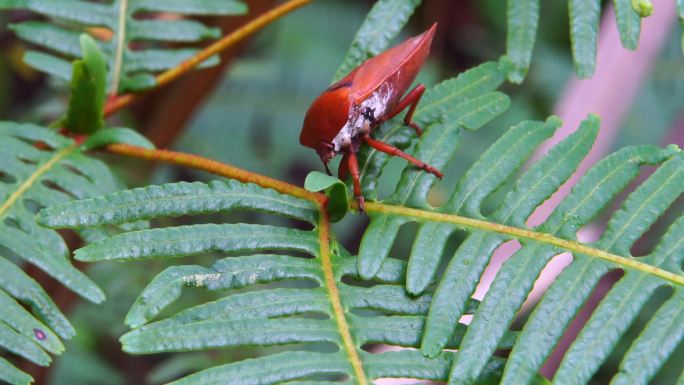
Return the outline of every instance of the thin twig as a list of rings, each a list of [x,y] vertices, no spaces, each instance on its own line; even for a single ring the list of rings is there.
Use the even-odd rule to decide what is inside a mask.
[[[253,183],[265,188],[269,188],[279,192],[311,201],[315,203],[320,204],[326,200],[326,196],[322,194],[311,192],[301,187],[266,176],[245,170],[207,158],[196,155],[167,150],[150,149],[124,144],[111,144],[105,148],[107,152],[122,155],[129,157],[161,162],[198,169],[217,175],[226,177],[248,183]]]

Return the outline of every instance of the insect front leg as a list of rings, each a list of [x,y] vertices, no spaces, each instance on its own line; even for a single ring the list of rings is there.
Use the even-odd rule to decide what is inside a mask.
[[[417,159],[395,147],[383,142],[373,139],[369,136],[365,136],[364,141],[369,145],[377,150],[388,154],[394,156],[398,156],[406,160],[420,168],[426,171],[435,175],[440,179],[444,176],[440,171],[426,163],[422,161]]]
[[[348,169],[352,177],[353,183],[354,194],[359,206],[359,210],[362,212],[365,211],[365,205],[364,200],[361,189],[360,182],[360,173],[359,169],[358,162],[356,155],[353,151],[350,151],[344,156],[347,160]]]
[[[408,111],[404,119],[404,124],[405,124],[414,129],[419,136],[421,135],[423,131],[412,119],[416,108],[425,90],[425,86],[423,84],[419,84],[411,90],[407,95],[382,118],[382,121],[390,120],[397,115],[407,107],[410,106]]]

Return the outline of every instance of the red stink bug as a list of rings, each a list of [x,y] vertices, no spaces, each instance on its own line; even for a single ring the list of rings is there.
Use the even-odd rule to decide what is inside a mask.
[[[353,178],[354,191],[360,210],[364,211],[364,201],[361,191],[359,177],[359,167],[356,155],[362,142],[364,142],[379,151],[403,158],[424,170],[441,178],[443,174],[431,166],[386,143],[371,138],[370,134],[379,124],[392,118],[409,107],[403,123],[413,128],[420,136],[422,129],[412,121],[412,116],[425,89],[424,85],[419,84],[402,98],[405,92],[415,79],[427,56],[437,25],[433,24],[431,28],[419,35],[414,37],[367,60],[321,94],[312,104],[306,114],[300,138],[300,144],[315,149],[330,174],[327,163],[338,154],[342,153],[343,157],[339,171],[341,178],[348,170]]]

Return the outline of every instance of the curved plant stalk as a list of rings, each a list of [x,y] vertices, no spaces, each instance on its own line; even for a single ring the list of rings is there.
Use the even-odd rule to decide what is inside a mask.
[[[187,73],[211,57],[232,46],[290,12],[311,2],[311,0],[291,0],[279,6],[278,6],[254,19],[241,27],[212,44],[178,66],[156,76],[157,87],[163,86]],[[104,115],[108,116],[129,105],[137,98],[137,94],[124,94],[113,99],[105,106]]]

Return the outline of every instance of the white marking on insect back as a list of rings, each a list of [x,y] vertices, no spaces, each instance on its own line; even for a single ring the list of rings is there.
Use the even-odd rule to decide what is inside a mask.
[[[385,83],[358,105],[352,106],[346,123],[332,141],[335,151],[340,152],[343,148],[348,148],[356,137],[367,132],[372,124],[378,121],[380,117],[384,115],[394,95],[394,90],[386,83]],[[372,112],[372,118],[368,117],[368,112]]]

